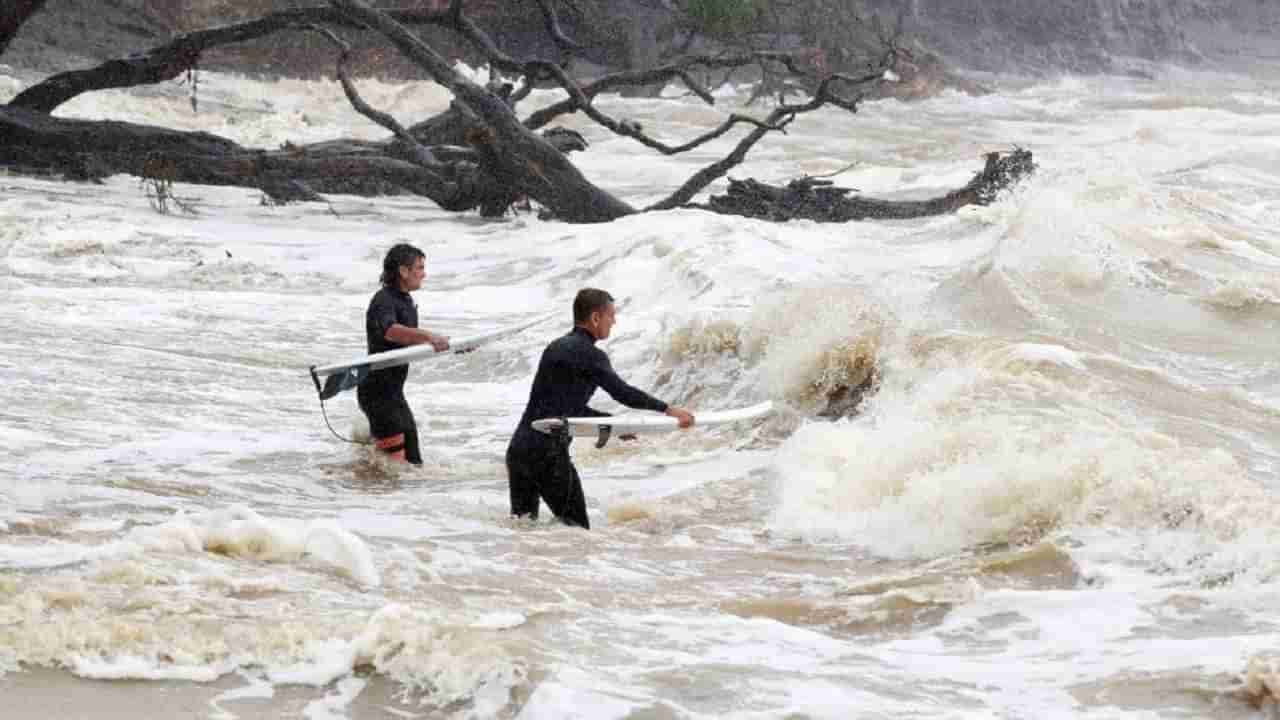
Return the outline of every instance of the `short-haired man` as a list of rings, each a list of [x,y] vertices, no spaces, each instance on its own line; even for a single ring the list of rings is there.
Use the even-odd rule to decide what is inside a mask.
[[[551,342],[543,352],[534,378],[528,403],[506,453],[512,516],[537,519],[540,498],[563,523],[590,529],[581,481],[569,455],[569,437],[566,433],[545,434],[532,429],[532,421],[543,418],[599,416],[609,415],[586,406],[597,386],[626,407],[662,412],[677,419],[682,429],[694,424],[694,416],[684,408],[671,406],[626,383],[615,373],[605,352],[595,343],[608,337],[616,320],[616,309],[612,297],[603,290],[587,288],[579,291],[573,303],[574,327],[571,332]]]
[[[417,307],[409,293],[421,288],[426,274],[424,253],[413,245],[397,244],[385,254],[381,278],[381,288],[373,296],[366,312],[366,327],[368,350],[370,354],[392,350],[412,345],[428,343],[438,352],[449,349],[449,337],[419,329]],[[358,404],[369,420],[371,434],[378,448],[393,457],[414,464],[422,464],[415,420],[402,391],[409,371],[407,364],[372,371],[357,389]]]

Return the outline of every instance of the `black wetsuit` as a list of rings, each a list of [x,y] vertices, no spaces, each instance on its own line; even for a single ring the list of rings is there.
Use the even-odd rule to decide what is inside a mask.
[[[405,460],[414,464],[422,464],[415,420],[403,393],[403,389],[408,373],[407,364],[373,371],[357,388],[358,405],[369,419],[371,435],[376,439],[388,438],[404,433]],[[384,287],[372,297],[366,314],[367,350],[371,354],[405,347],[387,340],[384,335],[394,323],[415,329],[418,325],[417,307],[410,295],[396,288]],[[384,448],[393,453],[397,448]]]
[[[512,515],[537,518],[540,497],[560,520],[568,524],[590,528],[581,481],[569,455],[570,437],[565,433],[546,434],[532,429],[531,421],[543,418],[597,416],[609,415],[587,407],[587,403],[598,386],[626,407],[666,412],[667,404],[627,384],[614,371],[607,355],[595,345],[595,338],[585,328],[575,327],[571,332],[551,342],[543,352],[532,386],[528,404],[507,449],[506,457]]]

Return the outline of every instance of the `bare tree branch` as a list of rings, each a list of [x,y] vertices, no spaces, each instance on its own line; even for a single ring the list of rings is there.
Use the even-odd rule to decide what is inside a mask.
[[[427,169],[439,170],[442,165],[429,149],[424,146],[393,117],[372,107],[363,100],[350,77],[348,65],[350,57],[350,46],[332,31],[318,26],[309,26],[312,30],[327,38],[339,48],[339,58],[337,63],[336,74],[347,98],[358,112],[391,132],[401,141],[416,163]]]
[[[334,24],[352,27],[352,23],[344,14],[333,8],[315,7],[275,12],[254,20],[185,34],[145,53],[107,61],[93,68],[66,72],[55,75],[19,93],[9,104],[46,113],[84,92],[157,83],[173,79],[196,64],[201,53],[215,47],[254,40],[282,31],[312,24]],[[397,21],[409,24],[425,24],[448,25],[450,20],[447,12],[418,10],[388,11]]]
[[[579,45],[565,35],[560,26],[555,8],[555,0],[534,0],[541,12],[544,20],[544,24],[548,33],[563,53],[574,53],[581,49]]]
[[[274,12],[254,20],[185,34],[142,54],[110,60],[96,67],[57,74],[19,93],[9,104],[43,112],[50,112],[83,92],[158,83],[172,79],[194,66],[202,52],[216,47],[259,39],[283,30],[317,24],[361,27],[333,7],[310,7]],[[381,11],[398,23],[410,25],[434,25],[453,30],[478,48],[492,66],[513,74],[525,74],[527,65],[505,53],[464,13],[462,0],[455,0],[444,10],[405,9]],[[11,34],[47,0],[11,0],[18,5],[10,12],[0,10],[0,42],[6,42],[5,30],[12,26]],[[537,0],[546,24],[556,44],[566,50],[579,48],[561,30],[550,0]]]
[[[607,75],[579,88],[583,98],[592,99],[600,94],[624,87],[644,86],[677,78],[681,79],[690,89],[708,104],[714,104],[714,96],[692,78],[688,71],[694,67],[696,63],[669,65],[645,70],[620,72]],[[571,97],[532,113],[524,122],[525,126],[531,129],[541,128],[560,115],[574,113],[579,109],[577,100]]]
[[[480,205],[482,215],[492,218],[504,214],[520,194],[505,187],[495,178],[478,169],[479,159],[475,152],[460,148],[444,146],[438,149],[449,158],[453,165],[443,162],[432,149],[427,147],[390,115],[372,107],[361,97],[350,76],[348,65],[350,54],[350,46],[330,30],[313,26],[314,30],[320,33],[338,46],[340,52],[337,68],[337,76],[348,99],[356,110],[392,133],[400,141],[389,146],[396,157],[407,157],[409,161],[421,167],[435,182],[419,184],[429,185],[434,194],[428,195],[444,208]]]
[[[581,88],[568,80],[561,80],[552,69],[547,69],[571,97],[533,113],[525,120],[525,126],[535,130],[545,125],[558,116],[583,110],[592,115],[588,110],[591,99],[600,94],[623,87],[647,85],[679,77],[692,91],[709,104],[714,104],[714,97],[689,75],[689,71],[699,68],[712,69],[731,69],[764,62],[778,62],[794,74],[814,80],[813,75],[800,67],[800,59],[789,52],[759,51],[751,53],[721,56],[692,56],[664,66],[640,71],[621,72],[607,75]],[[607,123],[591,117],[613,131],[618,131]],[[619,132],[621,134],[648,143],[632,134]],[[663,149],[656,145],[649,145],[657,149]]]
[[[550,63],[542,63],[543,69],[552,75],[570,95],[570,100],[577,104],[578,108],[594,121],[618,135],[632,138],[644,145],[667,155],[678,154],[692,149],[721,136],[735,124],[744,123],[756,125],[758,129],[769,130],[780,129],[746,116],[736,114],[732,115],[718,128],[709,132],[690,142],[677,146],[671,146],[650,137],[644,133],[641,125],[633,121],[618,121],[598,110],[584,92],[560,67]]]
[[[591,184],[565,156],[545,139],[522,125],[506,101],[458,73],[438,54],[391,17],[370,7],[364,0],[330,0],[331,4],[355,20],[381,32],[407,57],[428,72],[434,80],[447,88],[459,103],[476,115],[488,132],[486,137],[476,136],[473,143],[484,159],[487,167],[499,177],[510,181],[512,187],[536,200],[563,219],[581,222],[605,221],[633,213],[634,209],[611,194]],[[461,0],[455,0],[450,9],[458,23],[469,23],[461,9]],[[493,42],[472,24],[477,40]]]
[[[645,208],[644,211],[663,210],[679,207],[689,202],[694,196],[708,185],[721,177],[744,160],[752,147],[771,130],[761,127],[757,127],[739,142],[735,148],[724,158],[702,169],[688,180],[666,199]],[[790,119],[784,119],[785,114],[775,111],[770,117],[780,129],[789,124]]]
[[[11,0],[6,3],[9,7],[0,9],[0,55],[3,55],[13,38],[30,17],[39,12],[47,0]]]
[[[742,162],[752,147],[770,131],[782,130],[794,120],[797,115],[817,110],[827,104],[835,105],[855,114],[861,96],[850,99],[840,96],[831,89],[832,83],[843,82],[856,87],[882,80],[885,71],[897,57],[894,53],[888,53],[881,57],[882,66],[860,78],[832,75],[822,80],[810,101],[798,104],[780,103],[770,114],[763,124],[759,125],[747,136],[724,158],[702,169],[688,180],[669,197],[644,209],[645,211],[670,209],[686,204],[699,192]]]

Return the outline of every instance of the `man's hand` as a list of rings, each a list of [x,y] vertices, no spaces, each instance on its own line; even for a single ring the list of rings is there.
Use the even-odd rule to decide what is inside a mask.
[[[686,429],[694,425],[695,420],[694,415],[684,408],[675,406],[669,406],[665,414],[678,420],[680,429]]]
[[[448,336],[439,335],[434,333],[428,333],[427,341],[433,348],[437,352],[442,352],[448,350],[449,346],[449,340]]]

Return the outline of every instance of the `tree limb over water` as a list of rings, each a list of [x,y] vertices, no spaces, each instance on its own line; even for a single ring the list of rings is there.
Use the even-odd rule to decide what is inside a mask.
[[[58,172],[72,179],[96,179],[118,173],[174,181],[255,187],[279,202],[320,199],[319,192],[415,193],[450,211],[478,209],[486,216],[500,215],[523,197],[537,202],[547,215],[569,222],[603,222],[639,212],[688,206],[693,197],[744,161],[756,144],[771,133],[782,132],[799,116],[831,105],[854,114],[867,90],[881,83],[900,55],[895,37],[882,37],[883,51],[856,74],[815,72],[803,54],[749,48],[732,54],[687,56],[653,67],[608,74],[584,85],[569,75],[565,63],[582,49],[561,29],[554,0],[535,0],[546,31],[561,55],[561,61],[512,58],[465,11],[465,0],[453,0],[441,10],[377,10],[364,0],[331,0],[327,5],[272,13],[250,21],[187,33],[149,51],[54,75],[25,89],[0,109],[0,165]],[[262,38],[281,31],[319,32],[335,44],[337,58],[335,74],[353,108],[392,134],[383,142],[340,140],[268,150],[247,148],[215,135],[109,121],[81,121],[53,118],[50,113],[82,93],[163,82],[198,70],[201,54],[218,46]],[[714,104],[713,94],[696,79],[696,74],[749,67],[811,89],[807,101],[789,104],[783,96],[765,119],[732,113],[718,127],[685,141],[660,140],[633,119],[611,116],[594,103],[602,92],[680,81],[707,104]],[[547,125],[558,117],[579,112],[604,129],[668,156],[688,152],[744,126],[748,131],[724,157],[698,170],[666,199],[640,211],[588,180],[568,158],[569,151],[586,149],[581,134]],[[339,33],[360,29],[374,30],[454,96],[450,110],[407,128],[363,100],[348,69],[349,47]],[[840,197],[815,182],[776,192],[734,181],[726,198],[713,198],[707,209],[778,219],[823,197],[830,218],[903,217],[901,213],[948,212],[959,206],[956,199],[899,207]],[[457,72],[443,56],[408,28],[425,24],[445,29],[466,40],[490,64],[492,81],[486,87]],[[45,0],[17,0],[0,10],[0,54],[28,18],[40,10]],[[564,98],[521,119],[516,109],[535,86],[562,93]],[[999,179],[1012,183],[1019,175],[1005,174]]]

